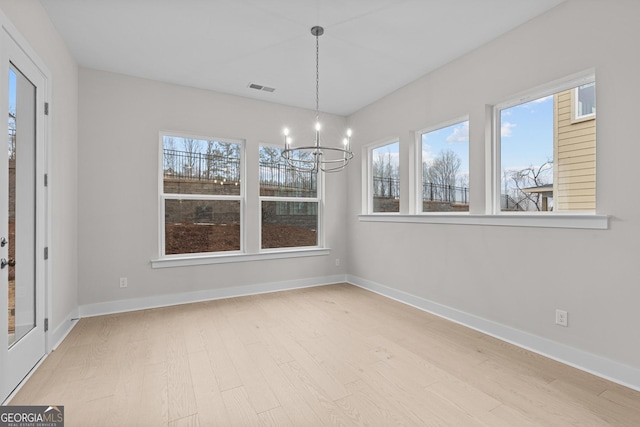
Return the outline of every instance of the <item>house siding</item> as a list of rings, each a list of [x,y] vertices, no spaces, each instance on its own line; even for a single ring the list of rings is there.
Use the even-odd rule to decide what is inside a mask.
[[[554,209],[558,211],[596,210],[596,136],[595,119],[580,121],[573,121],[572,104],[572,89],[558,93],[554,97],[554,130]]]

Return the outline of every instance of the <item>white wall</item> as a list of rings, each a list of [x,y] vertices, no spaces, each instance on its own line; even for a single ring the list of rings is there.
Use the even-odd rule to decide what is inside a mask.
[[[348,248],[349,272],[356,280],[368,281],[530,334],[548,339],[639,370],[640,366],[640,242],[640,197],[636,194],[637,164],[640,154],[637,126],[638,100],[640,96],[639,2],[628,0],[608,1],[570,1],[361,110],[349,118],[349,125],[357,131],[356,148],[388,136],[400,137],[405,162],[414,139],[414,131],[450,119],[470,114],[471,188],[472,212],[484,213],[484,173],[486,106],[505,100],[515,94],[592,67],[596,70],[598,105],[597,132],[597,213],[611,215],[609,230],[583,230],[461,225],[412,224],[359,222],[357,216],[361,211],[361,168],[359,164],[349,170]],[[569,311],[569,328],[554,325],[556,307]],[[404,208],[409,189],[403,184]],[[407,180],[406,166],[401,179]]]
[[[44,10],[38,1],[24,1],[0,0],[0,8],[50,70],[52,77],[50,82],[52,98],[50,102],[51,111],[50,116],[51,123],[50,182],[52,205],[52,235],[50,243],[50,254],[52,311],[49,315],[51,331],[63,333],[71,326],[66,323],[77,307],[78,284],[77,273],[77,123],[77,95],[78,67]]]
[[[327,177],[325,202],[326,216],[326,246],[332,249],[331,254],[322,256],[172,268],[152,269],[149,261],[159,258],[158,197],[160,131],[184,132],[204,136],[244,139],[246,143],[247,184],[246,221],[247,248],[256,252],[259,246],[257,183],[258,147],[260,142],[281,144],[284,124],[300,133],[308,129],[311,137],[314,112],[229,95],[81,68],[80,72],[79,157],[79,277],[80,283],[79,302],[82,306],[102,304],[101,308],[91,308],[86,312],[104,312],[105,302],[139,299],[141,306],[155,303],[158,296],[244,287],[259,284],[284,284],[288,286],[307,283],[309,278],[319,278],[320,284],[326,277],[345,274],[346,228],[345,224],[346,192],[341,175],[333,174]],[[347,128],[344,117],[322,116],[327,139],[338,136]],[[128,288],[120,289],[118,277],[128,277]],[[105,310],[132,306],[124,302]],[[341,267],[335,267],[335,258],[342,258]],[[178,294],[173,301],[180,301]]]

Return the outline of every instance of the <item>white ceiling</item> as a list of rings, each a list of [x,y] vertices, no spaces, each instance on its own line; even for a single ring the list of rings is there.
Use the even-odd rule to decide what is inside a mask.
[[[315,25],[324,26],[325,33],[320,39],[320,110],[341,115],[348,115],[559,4],[563,0],[40,0],[77,61],[81,66],[306,108],[315,109],[315,40],[309,29]],[[276,88],[273,93],[248,89],[249,82]]]

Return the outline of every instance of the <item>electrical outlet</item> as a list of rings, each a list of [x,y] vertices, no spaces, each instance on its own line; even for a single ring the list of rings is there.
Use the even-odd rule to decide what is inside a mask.
[[[120,289],[121,288],[126,288],[128,285],[128,281],[126,277],[121,277],[119,280]]]
[[[335,266],[338,267],[340,266],[340,260],[338,257],[335,261]]]
[[[563,326],[567,327],[568,325],[568,312],[563,310],[557,309],[556,310],[556,318],[555,323],[561,326]]]

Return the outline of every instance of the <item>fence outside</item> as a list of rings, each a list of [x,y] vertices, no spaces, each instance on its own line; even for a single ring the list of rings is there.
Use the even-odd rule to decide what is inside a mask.
[[[422,187],[422,195],[423,201],[430,201],[447,202],[468,205],[469,203],[469,188],[449,185],[444,185],[425,182]]]
[[[263,190],[260,195],[303,196],[309,196],[309,193],[315,193],[317,189],[317,174],[310,171],[297,171],[286,164],[275,162],[259,162],[259,173],[261,190],[265,187],[285,190],[287,194],[263,194]],[[299,195],[291,194],[291,190],[297,190],[304,193]]]
[[[450,185],[444,185],[424,182],[422,186],[422,197],[423,201],[428,201],[445,202],[468,205],[469,203],[469,188]],[[377,198],[391,198],[395,199],[399,198],[400,184],[399,179],[388,177],[377,177],[373,176],[373,196]]]
[[[169,149],[163,149],[163,167],[165,181],[204,181],[223,182],[233,184],[240,182],[241,176],[240,158],[235,157],[203,153],[193,153]],[[316,192],[317,188],[317,174],[310,171],[297,171],[285,164],[277,162],[259,162],[259,174],[261,188],[266,188],[282,190],[282,194],[261,194],[276,196],[304,197]],[[303,192],[299,196],[293,192]]]
[[[175,179],[206,180],[212,181],[225,180],[231,182],[239,182],[241,178],[240,175],[240,159],[235,157],[195,152],[187,152],[168,149],[164,149],[163,156],[163,168],[165,177]]]

